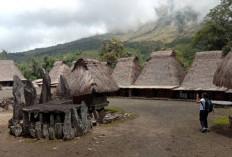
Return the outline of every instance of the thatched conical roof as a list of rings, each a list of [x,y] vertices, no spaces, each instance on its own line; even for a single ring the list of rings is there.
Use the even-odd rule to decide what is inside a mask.
[[[12,60],[0,60],[0,82],[14,81],[13,80],[13,76],[16,75],[22,80],[26,80],[22,74],[19,70],[14,63],[14,61]]]
[[[60,80],[60,75],[64,75],[63,76],[67,75],[67,74],[70,70],[71,69],[67,66],[66,62],[62,61],[56,61],[54,64],[52,69],[50,70],[49,75],[51,79],[51,85],[53,86],[57,86]]]
[[[222,61],[217,68],[217,69],[214,75],[213,83],[218,86],[222,87],[222,86],[226,87],[230,89],[232,89],[232,48],[231,50],[227,55]]]
[[[117,91],[119,89],[116,83],[106,69],[102,63],[96,60],[92,59],[82,59],[82,58],[77,60],[73,68],[69,74],[65,76],[65,78],[67,82],[70,93],[73,96],[77,96],[90,94],[94,92],[99,93],[105,93]]]
[[[227,89],[216,87],[213,83],[213,77],[216,70],[218,66],[222,59],[222,51],[209,51],[205,52],[197,52],[195,56],[195,58],[185,78],[180,87],[175,90],[194,90],[199,91],[197,90],[206,91],[223,91]]]
[[[138,62],[138,58],[136,57],[128,57],[126,58],[121,58],[117,60],[117,63],[112,75],[114,79],[120,88],[122,88],[126,86],[130,86],[133,85],[137,78],[141,72],[141,68]]]
[[[157,52],[153,52],[151,55],[151,59],[147,64],[137,79],[134,85],[134,87],[151,88],[157,88],[170,89],[176,87],[180,85],[186,73],[177,60],[176,60],[174,51],[159,51]]]

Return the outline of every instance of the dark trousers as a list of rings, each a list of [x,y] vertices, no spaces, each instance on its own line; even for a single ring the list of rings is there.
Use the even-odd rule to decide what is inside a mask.
[[[208,112],[203,110],[201,110],[200,113],[200,122],[203,130],[203,128],[208,128],[208,121],[207,123]]]

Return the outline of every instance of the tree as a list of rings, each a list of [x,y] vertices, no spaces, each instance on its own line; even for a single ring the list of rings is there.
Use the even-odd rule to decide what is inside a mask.
[[[205,50],[220,50],[222,49],[226,51],[228,50],[228,47],[231,47],[232,35],[232,0],[221,0],[221,4],[220,4],[211,10],[207,16],[208,20],[204,25],[202,29],[197,33],[195,35],[193,38],[192,43],[193,46],[197,46]]]
[[[124,46],[121,42],[115,39],[113,39],[109,41],[101,44],[99,51],[100,51],[100,55],[99,59],[102,61],[106,61],[111,62],[113,67],[115,66],[118,58],[131,56],[131,54]]]
[[[2,50],[1,54],[0,55],[0,59],[5,60],[7,57],[7,51],[6,50]]]

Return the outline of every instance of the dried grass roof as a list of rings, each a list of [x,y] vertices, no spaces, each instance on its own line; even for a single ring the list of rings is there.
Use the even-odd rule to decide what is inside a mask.
[[[113,68],[112,70],[111,63],[109,62],[100,62],[103,64],[110,75],[113,73]]]
[[[14,63],[14,61],[12,60],[0,60],[0,82],[9,81],[13,81],[13,76],[16,75],[22,80],[26,80],[22,74],[19,70]]]
[[[136,57],[128,57],[126,58],[121,58],[117,60],[117,63],[112,75],[114,79],[118,85],[120,87],[133,85],[137,78],[141,72],[141,68],[138,62],[138,58]]]
[[[232,89],[232,49],[222,61],[219,65],[214,75],[213,83],[218,86],[222,87],[222,86]]]
[[[60,75],[64,75],[63,76],[67,75],[67,74],[70,70],[71,69],[67,66],[66,62],[62,61],[56,61],[53,66],[53,67],[49,73],[49,75],[51,79],[51,85],[58,85],[58,84],[60,80]]]
[[[67,80],[69,91],[70,89],[70,94],[73,96],[78,96],[83,95],[90,94],[94,92],[99,93],[104,93],[113,92],[118,90],[118,87],[116,83],[106,69],[102,63],[96,60],[92,59],[82,59],[82,58],[77,60],[72,70],[71,71],[65,78]]]
[[[137,86],[144,86],[144,88],[149,88],[149,86],[158,87],[165,89],[166,86],[168,88],[167,89],[171,87],[175,87],[180,85],[186,73],[177,60],[176,60],[174,51],[160,51],[156,52],[151,53],[151,59],[147,64],[137,79],[134,85]]]
[[[208,51],[206,52],[197,52],[195,56],[195,58],[192,64],[190,70],[189,68],[188,72],[181,85],[177,90],[193,90],[212,91],[223,91],[226,89],[217,87],[213,84],[213,77],[216,70],[218,66],[222,59],[222,51]]]

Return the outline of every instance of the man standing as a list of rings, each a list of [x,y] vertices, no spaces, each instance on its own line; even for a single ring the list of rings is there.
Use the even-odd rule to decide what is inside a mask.
[[[199,97],[199,94],[196,95],[196,103],[199,104],[200,102],[200,121],[202,129],[201,132],[204,133],[206,132],[208,128],[208,124],[207,120],[208,114],[209,112],[207,108],[206,110],[206,102],[208,99],[208,95],[207,93],[203,93],[202,96],[201,100]]]

